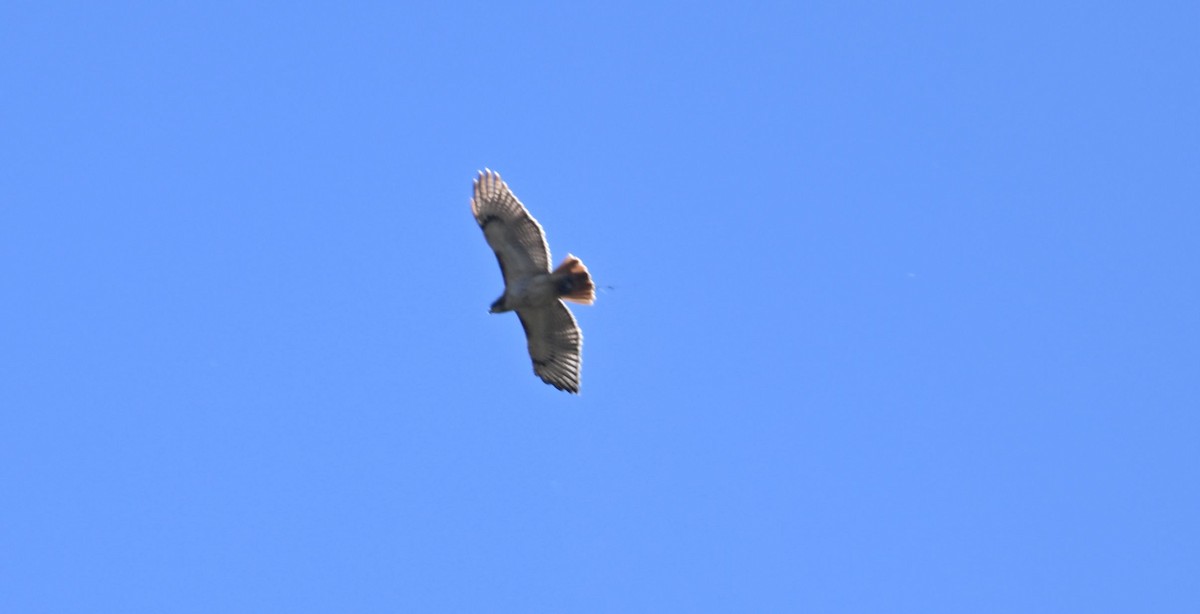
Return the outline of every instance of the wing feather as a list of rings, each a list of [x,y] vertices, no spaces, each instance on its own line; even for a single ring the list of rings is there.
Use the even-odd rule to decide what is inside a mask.
[[[474,195],[471,202],[472,213],[485,234],[486,240],[497,256],[506,284],[510,286],[517,280],[525,279],[534,274],[550,272],[550,255],[543,229],[511,191],[498,173],[485,169],[477,178],[474,184]]]
[[[582,333],[569,309],[561,300],[545,307],[520,309],[517,313],[527,336],[528,348],[536,374],[545,382],[560,390],[578,394],[580,384]]]

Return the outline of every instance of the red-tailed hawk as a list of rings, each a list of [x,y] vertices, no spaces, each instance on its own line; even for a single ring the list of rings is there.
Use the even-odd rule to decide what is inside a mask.
[[[562,300],[591,305],[595,298],[594,285],[587,269],[579,259],[569,254],[555,270],[550,269],[550,253],[542,228],[509,189],[498,173],[485,169],[475,180],[471,207],[475,218],[498,259],[505,283],[505,293],[491,305],[490,314],[515,310],[526,334],[535,373],[545,382],[561,390],[578,394],[580,381],[582,334],[573,316]]]

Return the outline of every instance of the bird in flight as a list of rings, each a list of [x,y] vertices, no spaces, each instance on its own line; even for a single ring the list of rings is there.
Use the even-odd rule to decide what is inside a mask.
[[[499,262],[505,285],[504,293],[490,307],[489,313],[515,311],[524,329],[535,374],[557,389],[578,394],[580,383],[582,333],[564,300],[589,305],[595,301],[595,287],[587,269],[579,259],[569,254],[558,267],[551,271],[549,250],[542,227],[530,214],[496,172],[485,169],[476,177],[471,205],[472,212]]]

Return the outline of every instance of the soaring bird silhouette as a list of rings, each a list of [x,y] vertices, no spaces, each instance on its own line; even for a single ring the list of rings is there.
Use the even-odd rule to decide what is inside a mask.
[[[499,262],[505,284],[504,294],[490,306],[490,313],[515,311],[525,331],[535,374],[548,384],[571,393],[579,393],[581,363],[582,333],[564,300],[589,305],[595,301],[595,288],[588,270],[579,259],[569,254],[556,269],[550,270],[550,252],[541,226],[530,214],[496,172],[485,169],[476,177],[471,207],[475,218]]]

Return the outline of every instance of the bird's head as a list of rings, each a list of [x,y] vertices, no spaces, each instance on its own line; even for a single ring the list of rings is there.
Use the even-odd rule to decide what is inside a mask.
[[[489,310],[489,313],[500,313],[509,310],[504,307],[504,297],[503,295],[492,303]]]

